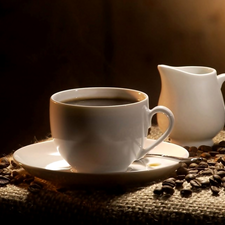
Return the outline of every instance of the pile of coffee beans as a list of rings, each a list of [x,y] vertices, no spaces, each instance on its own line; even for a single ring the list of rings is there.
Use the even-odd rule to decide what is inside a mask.
[[[18,185],[22,183],[27,184],[28,186],[28,190],[33,193],[39,192],[43,187],[43,185],[42,183],[35,180],[35,177],[32,176],[22,169],[21,169],[19,165],[17,164],[11,159],[7,157],[1,157],[0,160],[0,187],[3,187],[7,185],[8,184],[13,184]]]
[[[189,164],[183,163],[181,165],[177,170],[175,176],[168,178],[160,183],[158,186],[156,186],[153,192],[154,194],[159,196],[166,195],[172,195],[176,190],[180,192],[181,197],[190,197],[193,192],[199,192],[203,189],[210,189],[213,195],[218,195],[224,189],[225,192],[225,141],[221,141],[220,143],[213,146],[207,146],[203,145],[199,147],[185,147],[189,152],[189,157],[201,157],[202,160],[196,161]]]

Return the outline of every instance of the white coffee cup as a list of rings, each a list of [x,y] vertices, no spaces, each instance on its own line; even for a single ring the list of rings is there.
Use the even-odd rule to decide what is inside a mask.
[[[160,143],[169,135],[174,123],[174,118],[172,113],[168,108],[161,106],[157,106],[150,110],[148,95],[140,91],[122,88],[98,87],[84,88],[72,89],[59,92],[52,95],[50,101],[50,124],[53,139],[57,149],[61,155],[77,172],[84,173],[102,173],[121,172],[126,171],[127,167],[135,160],[145,155],[151,149]],[[159,139],[154,142],[151,146],[146,146],[147,131],[151,124],[152,116],[157,113],[163,113],[167,115],[169,120],[169,124],[168,128]],[[94,99],[100,99],[101,105],[95,102],[94,105],[89,105]],[[82,100],[89,101],[89,103],[79,103],[78,100]],[[112,99],[118,103],[111,103]],[[120,100],[125,98],[125,103]],[[71,100],[75,100],[75,104],[72,103]]]

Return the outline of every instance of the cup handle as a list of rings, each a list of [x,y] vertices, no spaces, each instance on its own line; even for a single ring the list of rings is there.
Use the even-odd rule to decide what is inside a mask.
[[[169,121],[169,124],[167,130],[151,145],[146,148],[142,148],[137,158],[138,159],[142,158],[145,154],[146,154],[153,148],[162,142],[170,133],[171,132],[174,125],[174,116],[171,110],[166,107],[162,106],[157,106],[152,109],[148,109],[146,106],[146,112],[149,119],[149,127],[151,127],[151,124],[152,118],[155,114],[160,113],[164,113],[167,117]]]
[[[225,78],[225,73],[223,74],[221,74],[217,76],[218,84],[219,82],[219,86],[221,89],[223,82],[224,84]]]

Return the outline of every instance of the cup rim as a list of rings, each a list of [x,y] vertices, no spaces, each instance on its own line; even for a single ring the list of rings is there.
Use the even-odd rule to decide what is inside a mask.
[[[148,100],[148,95],[142,91],[137,90],[128,88],[116,87],[83,87],[81,88],[75,88],[63,90],[55,93],[51,96],[50,100],[55,103],[58,104],[66,106],[74,107],[91,108],[107,108],[126,107],[128,106],[140,104],[140,103],[145,101]],[[137,102],[130,103],[117,105],[98,106],[84,105],[72,105],[61,101],[68,99],[70,99],[65,97],[61,100],[56,99],[60,96],[64,96],[68,93],[75,92],[73,93],[77,93],[79,91],[85,91],[83,90],[95,91],[93,90],[98,90],[105,91],[103,90],[117,91],[121,91],[128,94],[128,93],[132,93],[136,95],[137,96],[139,95],[140,97],[139,99],[137,98]],[[135,97],[134,95],[131,96]]]

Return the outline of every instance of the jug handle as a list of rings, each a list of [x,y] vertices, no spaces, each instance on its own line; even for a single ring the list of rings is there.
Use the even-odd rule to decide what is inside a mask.
[[[220,89],[221,88],[223,83],[225,80],[225,73],[218,75],[217,78],[219,85]]]

